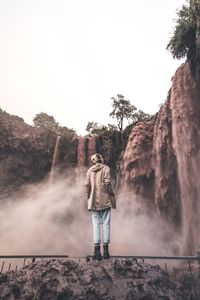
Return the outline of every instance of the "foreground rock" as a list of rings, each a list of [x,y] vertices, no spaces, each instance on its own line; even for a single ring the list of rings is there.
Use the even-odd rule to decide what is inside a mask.
[[[117,299],[152,300],[163,299],[167,300],[182,299],[189,299],[184,297],[182,293],[182,285],[177,282],[170,280],[166,273],[158,266],[154,266],[141,262],[136,262],[132,260],[127,260],[111,259],[107,261],[97,262],[92,261],[87,263],[80,264],[70,260],[49,260],[33,263],[16,272],[12,271],[1,275],[0,280],[0,294],[2,300],[13,299],[19,299],[23,300],[34,299],[64,299],[92,299],[96,300],[101,299]]]

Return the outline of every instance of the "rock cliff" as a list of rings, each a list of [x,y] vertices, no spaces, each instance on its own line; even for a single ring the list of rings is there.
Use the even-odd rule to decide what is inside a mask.
[[[159,214],[175,225],[176,229],[181,229],[183,236],[183,254],[194,254],[198,248],[199,242],[198,234],[200,225],[199,218],[199,208],[200,190],[198,181],[200,166],[200,92],[196,78],[193,75],[189,63],[184,63],[177,71],[173,78],[171,90],[169,92],[168,99],[157,114],[154,119],[146,123],[140,123],[135,126],[131,132],[121,165],[122,171],[126,185],[136,193],[147,199],[146,201],[154,203],[156,209]]]
[[[30,183],[44,179],[50,171],[52,163],[55,143],[56,141],[56,135],[50,131],[45,129],[33,127],[27,124],[20,118],[16,116],[10,115],[0,109],[0,190],[1,198],[5,197],[6,195],[15,190],[24,184]],[[59,156],[60,168],[61,170],[65,164],[65,169],[69,166],[76,164],[76,158],[77,138],[76,140],[70,136],[66,136],[60,141],[59,150]]]

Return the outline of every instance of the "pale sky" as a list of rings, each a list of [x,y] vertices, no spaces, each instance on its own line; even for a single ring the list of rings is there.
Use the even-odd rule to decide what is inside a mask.
[[[60,125],[75,129],[78,134],[83,134],[88,121],[93,121],[103,124],[114,123],[113,119],[108,116],[111,111],[111,97],[122,93],[133,105],[147,113],[153,114],[159,110],[159,104],[164,102],[171,84],[171,79],[178,67],[183,61],[174,60],[171,54],[165,49],[172,33],[177,15],[175,11],[183,5],[185,0],[58,0],[0,0],[0,107],[10,113],[22,117],[27,123],[32,124],[33,117],[38,113],[44,112],[53,116]]]

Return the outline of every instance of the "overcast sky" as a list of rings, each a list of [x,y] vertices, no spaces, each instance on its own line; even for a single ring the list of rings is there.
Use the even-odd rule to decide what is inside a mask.
[[[32,119],[37,113],[45,112],[51,115],[63,126],[74,128],[79,134],[83,134],[88,121],[94,121],[103,124],[111,123],[115,121],[108,116],[111,111],[111,97],[121,93],[139,109],[151,114],[159,111],[159,105],[165,101],[175,71],[182,62],[173,59],[170,53],[165,48],[173,31],[177,10],[186,2],[183,0],[63,0],[0,0],[0,107],[8,112],[24,118],[25,122],[32,124]]]

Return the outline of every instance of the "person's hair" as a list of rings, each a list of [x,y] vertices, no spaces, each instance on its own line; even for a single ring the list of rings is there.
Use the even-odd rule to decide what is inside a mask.
[[[98,153],[97,153],[91,156],[91,158],[92,163],[95,163],[93,164],[98,163],[104,163],[104,161],[102,155]]]

